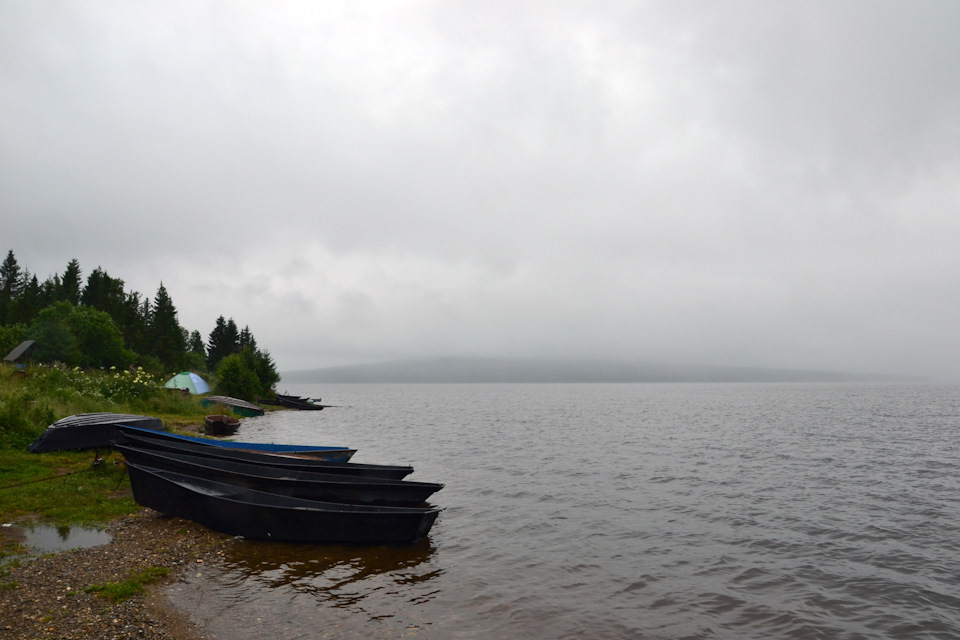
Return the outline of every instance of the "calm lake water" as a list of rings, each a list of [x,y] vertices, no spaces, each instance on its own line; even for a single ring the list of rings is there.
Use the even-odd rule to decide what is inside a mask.
[[[821,385],[453,384],[449,385],[288,385],[284,390],[343,406],[318,412],[285,411],[244,420],[237,439],[352,446],[358,462],[413,464],[411,479],[446,483],[432,502],[445,508],[428,539],[415,546],[358,548],[242,542],[217,565],[203,565],[168,593],[216,638],[284,640],[306,638],[663,638],[959,638],[960,622],[960,389],[944,386]]]

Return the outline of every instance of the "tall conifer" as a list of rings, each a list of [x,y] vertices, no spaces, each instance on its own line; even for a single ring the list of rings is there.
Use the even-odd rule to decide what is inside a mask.
[[[186,344],[177,317],[177,312],[167,291],[161,282],[153,303],[150,314],[149,335],[151,339],[153,355],[170,371],[179,371],[183,366],[186,350]]]

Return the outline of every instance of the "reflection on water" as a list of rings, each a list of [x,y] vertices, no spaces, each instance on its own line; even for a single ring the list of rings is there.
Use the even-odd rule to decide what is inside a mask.
[[[35,525],[26,527],[21,527],[17,525],[4,525],[7,536],[20,541],[27,551],[35,553],[53,553],[72,549],[89,547],[107,544],[111,541],[111,535],[104,530],[93,528],[74,526]]]
[[[429,570],[420,575],[418,567],[429,560],[435,550],[427,538],[413,545],[403,546],[355,547],[281,544],[266,542],[246,541],[231,548],[223,557],[223,567],[238,579],[251,581],[266,587],[286,586],[311,593],[326,592],[335,601],[339,591],[349,588],[350,584],[371,579],[381,579],[399,584],[407,584],[430,580],[438,572]]]
[[[400,611],[430,601],[437,592],[427,585],[444,572],[431,563],[436,549],[426,538],[413,545],[364,547],[280,544],[267,542],[241,541],[226,550],[219,565],[204,567],[187,575],[182,582],[168,587],[167,594],[176,605],[188,611],[192,618],[216,637],[232,638],[257,636],[250,628],[251,622],[270,633],[272,640],[315,636],[303,633],[316,624],[318,607],[323,606],[325,626],[341,613],[355,625],[358,619],[374,624],[392,617],[391,611]],[[232,614],[242,609],[242,617]]]

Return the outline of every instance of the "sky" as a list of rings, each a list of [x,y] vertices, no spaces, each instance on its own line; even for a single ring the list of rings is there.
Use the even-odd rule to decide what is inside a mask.
[[[960,382],[960,3],[950,0],[736,0],[444,2],[433,1],[1,0],[0,19],[0,251],[13,250],[20,265],[45,280],[77,258],[84,278],[97,266],[151,299],[162,282],[186,327],[207,337],[221,315],[249,328],[282,371],[411,358],[456,357],[585,358],[907,374]]]

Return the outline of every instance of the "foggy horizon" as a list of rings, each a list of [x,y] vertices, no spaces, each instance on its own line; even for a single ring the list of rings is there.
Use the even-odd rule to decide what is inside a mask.
[[[281,2],[273,4],[11,0],[0,5],[0,247],[43,281],[78,259],[84,280],[98,266],[150,299],[162,282],[177,307],[180,325],[207,338],[221,315],[249,327],[281,372],[400,360],[448,357],[629,361],[919,376],[945,382],[960,382],[960,206],[960,81],[959,4],[945,0],[766,3],[754,0],[440,5],[426,2]]]

